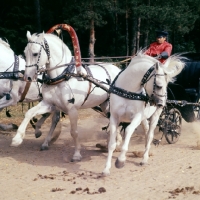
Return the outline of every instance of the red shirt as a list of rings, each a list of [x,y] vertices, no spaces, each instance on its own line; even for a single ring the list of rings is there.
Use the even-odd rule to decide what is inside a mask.
[[[146,50],[145,54],[149,55],[150,56],[155,57],[165,51],[166,53],[167,51],[169,57],[171,54],[172,49],[172,45],[169,43],[165,41],[161,44],[160,44],[156,42],[155,42],[149,45],[151,46]],[[162,63],[166,60],[164,59],[160,59],[158,60]]]

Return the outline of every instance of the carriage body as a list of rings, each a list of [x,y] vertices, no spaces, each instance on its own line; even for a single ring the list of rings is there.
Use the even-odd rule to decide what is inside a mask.
[[[154,144],[158,144],[159,141],[161,141],[164,135],[168,143],[172,144],[178,141],[181,131],[182,118],[187,122],[193,122],[200,119],[199,101],[200,95],[200,53],[190,53],[185,55],[186,60],[184,58],[185,65],[184,69],[178,74],[174,83],[168,83],[168,89],[167,104],[162,113],[159,120],[158,124],[159,130],[163,132],[163,134],[160,140],[154,140]],[[181,103],[175,103],[178,102],[186,102],[185,105]],[[173,101],[174,99],[174,103],[172,103]]]
[[[179,75],[178,75],[175,83],[182,86],[184,88],[185,92],[187,95],[190,102],[195,103],[199,103],[200,93],[200,53],[189,53],[191,54],[187,54],[186,56],[188,60],[185,61],[186,64],[185,67]],[[199,107],[194,107],[194,111],[195,111],[197,115],[196,116],[198,120],[199,118]]]

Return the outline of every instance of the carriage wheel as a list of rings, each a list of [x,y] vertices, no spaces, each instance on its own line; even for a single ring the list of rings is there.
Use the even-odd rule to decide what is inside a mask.
[[[181,133],[182,117],[180,112],[176,108],[172,108],[168,110],[165,120],[164,134],[166,139],[169,144],[172,144],[177,142]]]

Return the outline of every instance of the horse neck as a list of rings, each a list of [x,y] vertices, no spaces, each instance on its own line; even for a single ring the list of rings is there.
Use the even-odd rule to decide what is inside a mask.
[[[0,55],[1,53],[0,60],[0,64],[1,68],[0,71],[2,72],[7,71],[9,72],[13,70],[14,63],[15,61],[14,56],[14,52],[8,47],[4,45],[0,45]]]
[[[71,52],[70,51],[66,45],[61,42],[59,38],[53,38],[53,40],[48,40],[48,43],[50,51],[50,56],[49,63],[47,63],[46,68],[49,69],[53,69],[53,70],[51,70],[47,72],[50,78],[55,78],[61,74],[67,66],[62,67],[58,67],[58,66],[70,63],[72,58]],[[56,68],[54,69],[53,68]]]
[[[144,76],[144,75],[148,70],[151,66],[151,65],[142,62],[138,63],[137,63],[133,62],[135,63],[130,63],[129,65],[119,77],[119,81],[116,83],[121,87],[126,90],[133,92],[137,92],[141,90],[142,86],[141,87],[141,82]],[[153,64],[152,65],[153,67]]]
[[[18,59],[19,57],[19,71],[24,70],[25,70],[25,67],[26,63],[24,59],[19,56]]]

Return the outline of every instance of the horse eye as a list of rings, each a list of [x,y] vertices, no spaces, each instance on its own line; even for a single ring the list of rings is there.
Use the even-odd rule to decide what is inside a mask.
[[[162,89],[162,86],[160,86],[156,85],[157,89]]]
[[[35,58],[38,54],[39,53],[33,53],[33,55]]]

